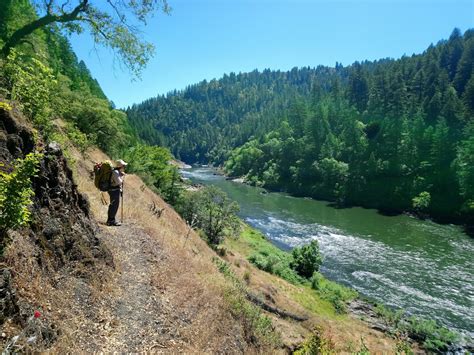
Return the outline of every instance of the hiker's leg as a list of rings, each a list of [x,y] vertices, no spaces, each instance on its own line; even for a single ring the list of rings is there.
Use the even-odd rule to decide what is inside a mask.
[[[106,222],[115,222],[115,217],[119,207],[120,199],[120,190],[111,190],[113,191],[108,191],[110,198],[110,202],[108,210],[108,221]]]

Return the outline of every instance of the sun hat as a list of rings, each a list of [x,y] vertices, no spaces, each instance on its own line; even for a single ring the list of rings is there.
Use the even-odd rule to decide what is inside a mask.
[[[117,166],[119,167],[123,166],[127,166],[129,164],[127,163],[121,159],[120,159],[116,161]]]

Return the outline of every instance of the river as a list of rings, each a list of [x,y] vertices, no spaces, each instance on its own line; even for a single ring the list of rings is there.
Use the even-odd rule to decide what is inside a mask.
[[[357,207],[340,209],[332,207],[326,202],[305,198],[293,197],[283,193],[267,193],[262,189],[230,181],[206,168],[182,169],[182,175],[197,183],[216,185],[226,192],[230,198],[240,204],[240,217],[252,226],[260,230],[275,244],[286,251],[317,238],[324,260],[320,271],[328,278],[356,289],[360,294],[390,307],[401,308],[412,314],[436,320],[445,325],[474,337],[474,240],[463,233],[460,227],[452,225],[442,225],[429,221],[424,221],[404,215],[384,216],[374,210]]]

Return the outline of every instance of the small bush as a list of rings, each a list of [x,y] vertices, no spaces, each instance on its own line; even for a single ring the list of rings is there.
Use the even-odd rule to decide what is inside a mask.
[[[351,289],[330,281],[324,278],[321,274],[316,272],[313,275],[311,279],[311,287],[318,292],[319,295],[324,299],[330,302],[334,307],[337,313],[343,314],[347,312],[347,303],[349,302],[357,296],[357,292]]]
[[[387,308],[380,304],[377,304],[374,309],[377,315],[383,318],[387,325],[398,327],[405,314],[406,313],[402,310],[393,311]]]
[[[225,247],[219,246],[215,248],[215,250],[217,254],[218,255],[222,257],[226,256],[227,252],[227,249]]]
[[[15,229],[29,223],[31,214],[29,207],[32,203],[31,198],[34,194],[31,185],[31,178],[35,176],[41,156],[40,154],[30,153],[23,159],[17,159],[14,164],[13,170],[9,173],[0,170],[0,233],[1,243],[3,247],[3,239],[5,234],[8,229]]]
[[[404,338],[399,338],[397,341],[395,350],[396,354],[402,354],[409,355],[413,355],[414,353],[412,349],[411,344]]]
[[[287,253],[283,252],[279,253],[271,253],[264,250],[260,250],[260,251],[249,256],[248,260],[258,268],[262,270],[278,276],[293,284],[300,284],[304,282],[304,279],[299,276],[294,270],[290,268],[291,259],[291,255]]]
[[[422,211],[427,210],[431,202],[431,196],[429,192],[423,191],[417,196],[412,199],[412,205],[415,210]]]
[[[72,123],[67,123],[66,128],[66,134],[69,139],[74,145],[76,147],[83,153],[84,153],[86,149],[90,146],[91,146],[91,143],[87,137],[87,135],[82,132]]]
[[[459,335],[437,324],[436,320],[425,320],[413,316],[407,319],[403,310],[399,310],[395,312],[380,305],[375,306],[375,312],[385,320],[387,324],[393,326],[406,337],[407,336],[421,343],[426,350],[436,352],[444,352],[448,350],[449,345],[459,341]]]
[[[245,271],[243,275],[243,279],[247,285],[250,283],[250,273],[247,269],[247,271]]]
[[[317,241],[313,240],[310,244],[299,247],[294,248],[292,252],[293,257],[293,261],[290,263],[290,267],[296,271],[299,275],[306,278],[310,278],[314,273],[318,271],[320,266],[322,263],[322,258],[319,251],[319,246]]]
[[[6,111],[11,111],[12,109],[11,105],[6,102],[0,101],[0,109],[2,109]]]
[[[53,109],[50,104],[53,101],[52,98],[56,92],[57,82],[53,74],[52,69],[46,66],[39,60],[23,54],[15,50],[12,50],[3,66],[3,70],[8,80],[6,84],[11,99],[19,102],[23,111],[38,125],[42,128],[43,134],[47,135],[51,132],[52,126],[50,120],[50,116]]]
[[[320,327],[316,327],[313,332],[311,336],[304,342],[302,346],[293,353],[296,355],[302,355],[325,354],[334,354],[336,353],[335,349],[335,345],[332,339],[324,335]]]
[[[240,229],[240,221],[237,215],[239,208],[238,204],[230,200],[227,196],[224,191],[214,186],[208,186],[198,191],[184,193],[176,205],[176,209],[189,225],[194,225],[205,233],[207,242],[211,245],[219,245],[226,235],[235,235]]]
[[[406,331],[409,335],[411,337],[422,342],[424,348],[429,351],[439,351],[443,352],[448,350],[448,346],[458,341],[459,337],[457,334],[444,327],[438,325],[436,321],[432,320],[425,320],[414,317],[410,317],[405,325],[401,328]]]

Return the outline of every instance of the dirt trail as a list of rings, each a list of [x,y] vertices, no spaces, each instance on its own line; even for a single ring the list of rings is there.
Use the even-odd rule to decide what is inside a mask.
[[[117,288],[116,293],[111,305],[106,305],[110,318],[110,326],[112,330],[108,335],[108,341],[102,349],[104,351],[127,351],[152,350],[157,347],[167,347],[170,339],[166,313],[156,289],[152,283],[152,270],[157,267],[162,255],[156,241],[135,225],[126,225],[116,228],[108,228],[110,233],[103,234],[103,239],[113,254],[116,268],[115,283]]]
[[[100,237],[113,254],[115,270],[109,282],[113,289],[105,288],[96,305],[95,313],[101,316],[94,331],[80,335],[76,334],[75,338],[81,338],[83,342],[82,350],[86,351],[123,352],[156,351],[163,349],[180,351],[180,345],[184,345],[179,336],[179,326],[170,322],[171,318],[169,306],[160,298],[160,290],[154,283],[154,272],[164,257],[156,239],[151,237],[135,224],[125,224],[119,227],[110,227],[100,226],[104,230]],[[82,307],[89,308],[91,303],[84,302]]]

